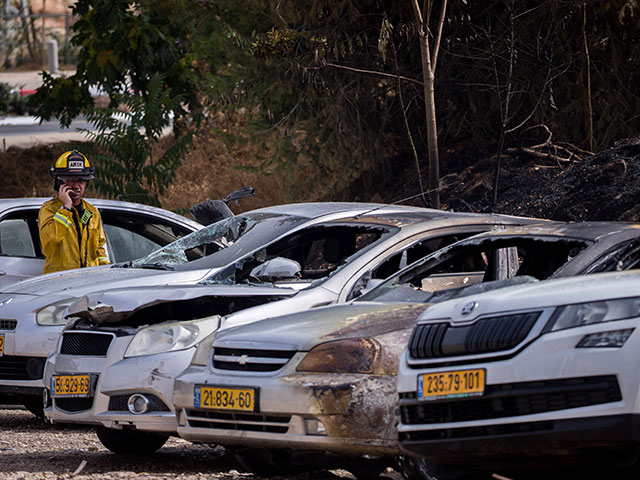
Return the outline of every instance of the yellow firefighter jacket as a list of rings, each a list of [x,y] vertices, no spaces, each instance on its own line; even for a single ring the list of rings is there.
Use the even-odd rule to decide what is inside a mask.
[[[70,210],[64,208],[59,198],[53,198],[42,205],[39,212],[38,221],[40,239],[45,260],[44,273],[83,267],[100,265],[109,263],[105,248],[106,239],[99,212],[96,208],[84,200],[81,201],[85,212],[80,217],[75,207]]]

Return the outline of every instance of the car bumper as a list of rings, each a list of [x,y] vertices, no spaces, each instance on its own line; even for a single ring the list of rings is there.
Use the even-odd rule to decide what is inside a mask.
[[[194,407],[194,390],[196,385],[210,385],[210,377],[205,368],[192,366],[175,381],[174,401],[178,416],[178,434],[189,441],[230,445],[254,446],[264,448],[288,448],[329,451],[349,455],[393,456],[399,453],[396,437],[395,375],[317,374],[275,376],[215,376],[214,385],[224,387],[255,387],[257,391],[257,407],[255,412],[237,412]]]
[[[21,326],[30,325],[29,318],[18,324],[18,328],[14,331],[0,331],[4,339],[3,355],[0,355],[0,393],[23,395],[41,395],[44,386],[43,379],[43,374],[46,358],[55,350],[62,327],[42,327],[36,326],[26,329]]]
[[[122,358],[128,342],[118,338],[113,345],[119,352],[110,350],[109,357],[96,358],[56,355],[51,366],[47,367],[46,377],[49,382],[49,390],[52,375],[91,374],[94,383],[93,394],[87,398],[54,398],[51,406],[45,410],[45,415],[48,420],[55,423],[74,423],[103,425],[108,428],[134,428],[145,431],[175,433],[176,429],[176,418],[172,403],[173,383],[175,377],[189,365],[194,349],[146,356]],[[134,414],[128,409],[127,400],[134,394],[142,395],[150,401],[150,409],[144,413]],[[111,361],[112,357],[120,360]]]
[[[485,466],[491,456],[494,466],[516,455],[530,455],[553,458],[562,463],[596,448],[606,451],[623,450],[640,441],[639,425],[640,405],[639,393],[640,383],[635,367],[640,346],[640,331],[633,332],[624,345],[618,348],[575,348],[585,335],[637,327],[638,320],[625,320],[544,334],[509,359],[488,359],[481,363],[468,363],[455,367],[420,369],[409,369],[405,360],[401,362],[398,385],[401,420],[398,430],[403,450],[427,458],[436,464],[454,463],[458,466],[480,461]],[[420,373],[474,368],[486,368],[486,387],[482,396],[424,401],[416,400],[417,378]]]

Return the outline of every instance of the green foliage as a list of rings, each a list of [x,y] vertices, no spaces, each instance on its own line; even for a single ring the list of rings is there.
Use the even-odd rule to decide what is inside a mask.
[[[72,28],[74,33],[71,43],[78,48],[78,62],[75,74],[67,78],[53,78],[45,72],[43,86],[39,89],[33,101],[38,107],[38,115],[44,119],[58,118],[63,126],[68,126],[72,119],[94,105],[89,90],[90,86],[101,88],[111,98],[113,107],[117,102],[116,96],[124,92],[145,96],[149,94],[149,83],[154,74],[163,73],[166,84],[176,96],[181,96],[182,102],[175,105],[175,116],[197,116],[200,110],[198,95],[198,78],[191,70],[191,65],[184,61],[189,55],[187,23],[181,21],[176,12],[184,11],[186,2],[182,0],[77,0],[72,9],[77,18]]]
[[[191,134],[185,134],[158,158],[153,158],[153,148],[161,137],[163,129],[171,124],[170,114],[183,99],[182,95],[174,96],[170,90],[164,87],[165,79],[163,75],[157,74],[150,79],[148,93],[145,97],[119,94],[114,95],[115,101],[122,101],[124,111],[107,108],[95,108],[89,113],[87,118],[96,131],[84,130],[95,144],[88,153],[98,166],[95,187],[103,194],[111,198],[128,200],[160,206],[157,198],[171,182],[191,140]]]
[[[4,113],[8,111],[11,99],[11,88],[8,84],[0,82],[0,113]]]
[[[24,115],[28,113],[32,113],[32,109],[29,106],[29,101],[30,95],[26,96],[21,95],[16,91],[7,83],[0,82],[0,114],[6,113],[10,113],[18,115]]]

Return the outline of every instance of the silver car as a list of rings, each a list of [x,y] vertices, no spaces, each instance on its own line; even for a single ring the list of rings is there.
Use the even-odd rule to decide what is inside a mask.
[[[86,423],[98,425],[98,436],[106,447],[117,452],[148,452],[159,448],[177,427],[173,405],[173,379],[188,366],[199,342],[221,326],[231,326],[353,299],[415,259],[456,240],[499,225],[534,221],[530,219],[493,215],[461,214],[411,207],[381,207],[362,214],[323,222],[281,237],[246,255],[194,287],[173,292],[166,289],[150,288],[145,291],[111,291],[91,295],[69,308],[69,314],[79,319],[68,325],[63,333],[56,354],[48,360],[46,378],[54,403],[45,413],[54,422]],[[160,432],[153,442],[145,432]],[[101,346],[85,348],[91,342]]]
[[[256,210],[232,217],[203,228],[140,259],[111,265],[52,273],[13,284],[4,288],[0,294],[0,335],[3,347],[0,353],[0,395],[10,395],[9,401],[24,404],[34,412],[42,413],[42,378],[46,357],[55,350],[58,337],[66,321],[63,314],[66,308],[78,298],[92,292],[100,292],[113,288],[128,288],[149,285],[193,285],[206,278],[216,278],[227,267],[234,268],[235,260],[260,251],[263,245],[296,232],[312,231],[315,224],[356,214],[380,207],[376,204],[330,203],[284,205]]]
[[[202,227],[199,223],[167,210],[145,205],[120,201],[100,199],[86,199],[100,211],[107,240],[106,249],[111,263],[124,262],[142,257]],[[5,291],[5,287],[17,281],[43,274],[44,260],[40,244],[37,221],[40,206],[50,198],[0,198],[0,291]]]
[[[396,430],[396,376],[398,361],[417,318],[430,304],[512,284],[610,270],[634,268],[640,260],[638,224],[551,224],[507,228],[471,237],[444,248],[407,267],[352,303],[265,320],[252,324],[219,331],[200,346],[189,367],[176,379],[173,401],[178,414],[178,434],[187,440],[230,446],[247,469],[259,475],[281,473],[292,468],[338,466],[351,470],[356,476],[375,473],[392,464],[400,453]],[[420,478],[420,464],[403,457],[399,467],[411,478]],[[457,348],[457,337],[451,337],[449,349]],[[428,333],[438,339],[438,330]]]
[[[503,290],[496,294],[481,294],[436,305],[421,317],[401,358],[398,380],[401,420],[398,428],[400,444],[403,450],[417,457],[424,457],[423,465],[440,479],[489,478],[492,472],[511,478],[548,478],[549,472],[568,471],[579,478],[638,478],[640,403],[640,379],[638,372],[640,347],[640,274],[637,270],[555,280]],[[586,476],[576,468],[588,470]]]

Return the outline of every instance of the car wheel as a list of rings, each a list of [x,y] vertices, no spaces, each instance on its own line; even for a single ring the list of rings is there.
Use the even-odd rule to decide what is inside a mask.
[[[234,458],[240,469],[257,476],[266,478],[296,472],[296,466],[291,463],[286,450],[274,449],[255,449],[240,448],[236,449],[231,449]]]
[[[346,466],[346,469],[358,480],[372,480],[377,479],[380,475],[388,466],[388,461],[384,460],[376,459],[373,460],[361,459],[359,464]],[[415,480],[421,480],[416,478]]]
[[[97,426],[96,433],[99,440],[107,449],[114,453],[120,454],[141,455],[145,455],[152,454],[163,446],[168,439],[167,435],[125,429],[119,430],[107,428],[103,426]]]
[[[20,400],[24,407],[30,412],[34,415],[41,419],[44,419],[44,412],[43,401],[41,396],[23,396]]]
[[[434,465],[430,464],[426,459],[407,455],[401,455],[395,458],[395,468],[402,476],[406,480],[471,480],[481,478],[486,478],[486,476],[475,474],[468,472],[459,472],[448,469],[439,469]]]

